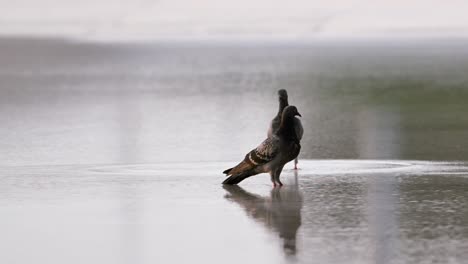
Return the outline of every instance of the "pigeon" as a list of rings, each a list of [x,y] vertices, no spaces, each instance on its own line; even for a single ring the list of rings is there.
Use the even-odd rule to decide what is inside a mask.
[[[271,122],[268,131],[268,137],[270,137],[279,129],[281,120],[281,115],[285,107],[289,106],[288,101],[288,95],[286,90],[281,88],[278,92],[279,100],[279,108],[278,113]],[[301,122],[299,118],[294,118],[294,126],[297,137],[299,141],[302,139],[303,133],[303,127]],[[298,159],[296,156],[294,163],[294,169],[297,170]]]
[[[281,121],[281,118],[284,108],[288,106],[288,95],[286,90],[281,88],[278,92],[279,107],[277,115],[271,120],[267,136],[270,137],[279,129]]]
[[[227,174],[228,178],[222,182],[225,184],[232,185],[237,184],[249,177],[261,173],[270,173],[272,183],[274,187],[283,185],[280,180],[280,175],[285,164],[298,156],[301,146],[294,127],[294,122],[295,116],[301,116],[295,106],[287,106],[282,113],[280,126],[276,133],[266,139],[256,148],[251,151],[245,156],[244,160],[234,167],[226,170],[222,173]]]

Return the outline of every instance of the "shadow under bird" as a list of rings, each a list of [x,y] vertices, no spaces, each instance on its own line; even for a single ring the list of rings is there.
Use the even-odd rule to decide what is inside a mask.
[[[278,92],[279,107],[277,115],[276,115],[270,123],[270,125],[268,131],[268,137],[270,137],[276,133],[280,127],[281,122],[281,118],[283,110],[289,105],[288,100],[288,95],[286,90],[281,88]],[[294,127],[296,134],[297,137],[299,141],[302,139],[303,133],[303,127],[301,122],[299,118],[294,118]],[[296,157],[294,163],[294,169],[297,170],[298,158],[299,157]]]
[[[301,149],[300,142],[297,136],[294,126],[294,122],[295,116],[301,116],[295,106],[286,106],[282,113],[280,125],[278,131],[270,137],[265,140],[256,148],[251,151],[245,156],[244,160],[234,167],[226,170],[223,173],[230,177],[222,182],[229,185],[237,184],[249,177],[255,175],[262,173],[270,173],[272,183],[276,187],[277,185],[281,186],[283,185],[280,179],[280,175],[285,164],[297,157]]]

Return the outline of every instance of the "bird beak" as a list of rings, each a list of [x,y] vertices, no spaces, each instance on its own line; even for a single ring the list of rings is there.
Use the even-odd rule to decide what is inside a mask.
[[[302,115],[298,112],[295,114],[300,117],[302,117]]]

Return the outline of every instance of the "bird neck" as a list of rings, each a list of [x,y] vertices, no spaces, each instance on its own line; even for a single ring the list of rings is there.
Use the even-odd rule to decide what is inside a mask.
[[[294,128],[294,117],[283,116],[281,120],[280,126],[278,130],[277,134],[285,138],[291,139],[295,139],[296,136]]]
[[[279,101],[279,105],[278,116],[281,116],[284,109],[285,108],[289,105],[288,103],[288,99],[286,98],[284,99],[280,98]]]

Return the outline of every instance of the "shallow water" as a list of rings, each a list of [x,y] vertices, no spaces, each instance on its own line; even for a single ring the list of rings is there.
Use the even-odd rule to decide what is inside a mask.
[[[30,263],[38,260],[49,263],[152,263],[217,262],[236,263],[243,262],[296,263],[460,263],[468,257],[468,219],[466,187],[468,183],[468,163],[384,160],[301,160],[299,172],[287,167],[282,176],[286,186],[272,189],[268,175],[260,175],[247,180],[240,186],[221,186],[222,177],[218,171],[232,163],[170,163],[162,164],[1,167],[0,186],[0,240],[2,263]]]
[[[320,263],[461,263],[468,258],[468,212],[466,208],[468,180],[468,119],[467,113],[468,87],[468,50],[464,42],[442,42],[368,45],[360,44],[307,45],[209,44],[96,44],[49,40],[1,39],[0,44],[0,232],[0,263],[177,263],[195,262]],[[234,164],[265,138],[269,121],[276,112],[276,90],[287,87],[291,103],[298,106],[305,129],[300,158],[300,169],[296,174],[288,164],[282,176],[285,187],[272,190],[267,174],[251,178],[238,187],[223,187],[221,171]]]

